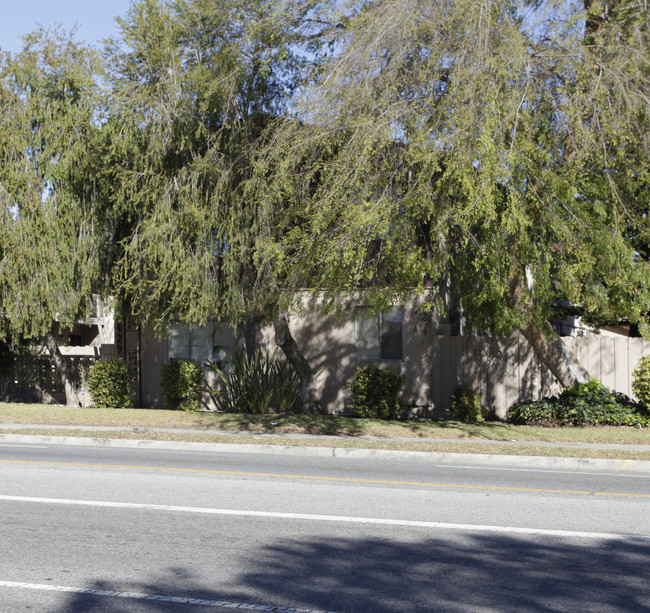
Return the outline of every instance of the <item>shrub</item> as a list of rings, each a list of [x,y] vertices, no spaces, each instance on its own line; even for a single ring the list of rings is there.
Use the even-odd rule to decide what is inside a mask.
[[[634,393],[640,402],[646,407],[650,407],[650,356],[642,357],[633,372],[633,379],[632,388]]]
[[[121,358],[113,358],[107,361],[98,361],[91,367],[88,378],[88,385],[96,406],[100,408],[125,408],[131,406],[129,375],[129,370],[125,361]]]
[[[270,355],[264,353],[258,349],[250,356],[245,352],[238,349],[236,353],[236,359],[227,370],[223,370],[213,363],[209,363],[209,367],[215,371],[221,380],[221,386],[216,389],[207,389],[219,410],[226,412],[247,413],[257,414],[273,412],[291,412],[296,404],[295,378],[286,362],[276,359],[277,350]]]
[[[161,369],[163,394],[165,398],[166,408],[174,410],[192,411],[199,409],[199,402],[202,389],[202,369],[191,361],[179,360],[161,365]]]
[[[509,412],[509,421],[516,424],[527,424],[557,426],[570,425],[577,426],[602,425],[646,427],[650,424],[648,412],[644,407],[623,394],[611,390],[594,378],[588,382],[576,385],[566,389],[558,396],[542,399],[538,401],[518,403],[512,406]]]
[[[358,368],[352,380],[344,386],[351,391],[352,399],[350,406],[359,417],[385,419],[394,419],[398,416],[400,409],[398,397],[403,385],[403,376],[389,369],[381,369],[371,365],[364,368]]]
[[[448,419],[458,421],[465,423],[476,423],[485,421],[485,411],[481,405],[481,398],[480,393],[470,386],[466,385],[461,385],[456,388],[452,394],[449,406],[447,410],[447,415]]]

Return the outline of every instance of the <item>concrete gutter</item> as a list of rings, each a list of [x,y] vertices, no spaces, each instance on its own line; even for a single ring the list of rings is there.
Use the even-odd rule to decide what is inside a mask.
[[[333,446],[309,447],[274,445],[263,445],[145,440],[115,439],[96,437],[77,437],[36,435],[0,434],[0,442],[11,444],[86,446],[132,449],[147,449],[202,452],[282,455],[304,457],[319,457],[420,462],[442,465],[469,466],[516,469],[558,470],[650,474],[650,461],[632,460],[554,457],[514,455],[447,453],[345,448]],[[38,429],[85,429],[94,432],[123,430],[136,432],[143,429],[131,428],[58,426],[50,425]],[[611,445],[589,444],[590,447],[605,448],[634,448],[647,446]],[[0,425],[0,430],[32,428],[37,426]],[[552,446],[567,447],[572,445],[560,443],[546,443]],[[522,443],[512,442],[516,446]]]

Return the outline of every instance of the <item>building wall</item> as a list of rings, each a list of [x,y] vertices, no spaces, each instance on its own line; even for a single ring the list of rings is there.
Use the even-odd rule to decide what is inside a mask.
[[[317,305],[305,309],[303,314],[290,316],[289,321],[290,329],[299,347],[316,373],[315,380],[323,407],[330,413],[343,411],[350,398],[345,385],[354,375],[356,368],[370,363],[400,371],[405,380],[402,396],[403,403],[420,415],[443,418],[452,393],[459,384],[471,385],[481,393],[484,406],[504,418],[513,403],[559,393],[560,388],[544,365],[539,361],[523,337],[517,332],[504,341],[486,336],[459,337],[440,334],[440,329],[432,324],[432,317],[418,315],[417,303],[413,301],[404,306],[403,360],[369,362],[355,359],[355,318],[339,319],[331,315],[324,315]],[[639,338],[591,335],[562,339],[592,375],[611,388],[631,396],[632,373],[640,357],[650,354],[650,343]],[[150,331],[142,332],[142,407],[164,408],[160,382],[160,367],[167,359],[167,338],[157,339]],[[259,330],[257,345],[272,353],[276,348],[272,326]],[[206,407],[210,407],[208,396],[203,399]]]
[[[402,396],[405,405],[427,410],[430,405],[431,360],[430,355],[433,333],[430,315],[423,317],[418,314],[416,301],[412,300],[404,306],[403,341],[403,361],[381,360],[366,361],[357,359],[355,353],[355,325],[353,316],[343,319],[324,314],[317,304],[312,304],[300,315],[294,315],[289,318],[290,328],[298,346],[313,369],[317,371],[315,381],[322,405],[330,413],[341,412],[351,398],[344,385],[353,378],[357,368],[373,364],[379,367],[392,369],[403,375],[405,381]],[[268,326],[261,331],[261,343],[272,351],[275,345],[272,326]]]
[[[333,316],[324,316],[317,308],[300,317],[292,316],[288,318],[290,330],[299,348],[312,368],[316,371],[315,382],[322,406],[330,413],[342,408],[347,398],[347,393],[342,385],[353,376],[355,370],[354,353],[354,321],[339,321]],[[272,326],[267,326],[260,331],[260,345],[271,351],[275,350],[274,332]],[[278,351],[279,358],[284,358],[283,353]]]
[[[318,305],[309,305],[300,313],[289,316],[290,330],[303,354],[316,373],[315,381],[322,405],[329,413],[341,412],[349,401],[349,393],[344,387],[353,377],[357,367],[375,363],[378,367],[394,369],[404,375],[403,402],[409,406],[427,410],[431,403],[431,349],[434,336],[430,316],[424,317],[417,314],[417,304],[413,300],[404,307],[403,338],[403,360],[375,361],[357,360],[355,354],[355,325],[353,317],[343,318],[324,314]],[[157,339],[150,329],[141,333],[142,379],[142,406],[163,409],[164,403],[160,386],[160,366],[168,360],[167,337]],[[260,329],[257,336],[257,345],[270,353],[277,350],[272,325]],[[202,400],[206,408],[214,408],[206,394]],[[205,383],[214,385],[215,381],[207,374]],[[282,352],[278,349],[278,358],[284,358]]]

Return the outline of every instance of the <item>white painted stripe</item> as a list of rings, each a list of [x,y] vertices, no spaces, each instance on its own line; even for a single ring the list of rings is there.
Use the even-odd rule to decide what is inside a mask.
[[[151,600],[181,604],[197,605],[272,612],[279,613],[335,613],[331,612],[285,607],[280,606],[238,602],[211,600],[153,594],[146,594],[106,590],[97,590],[54,585],[7,581],[0,580],[0,587],[45,591],[54,591],[88,595],[146,600]]]
[[[214,515],[296,520],[316,521],[427,528],[434,529],[464,531],[474,531],[484,533],[500,533],[549,536],[573,538],[609,540],[629,540],[650,542],[650,536],[587,532],[501,526],[446,523],[414,520],[309,514],[244,510],[240,510],[134,503],[46,498],[0,495],[0,500],[21,502],[83,506],[189,513]]]

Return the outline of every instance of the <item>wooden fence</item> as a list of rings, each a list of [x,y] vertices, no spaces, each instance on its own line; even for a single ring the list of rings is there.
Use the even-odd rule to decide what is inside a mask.
[[[499,416],[504,417],[509,407],[516,402],[535,399],[559,393],[561,389],[548,370],[535,356],[527,341],[519,334],[515,334],[506,341],[485,337],[457,337],[437,336],[434,341],[431,377],[431,392],[434,414],[442,415],[456,386],[463,384],[471,385],[481,391],[484,405],[493,409]],[[632,373],[639,359],[650,354],[650,342],[640,338],[614,337],[595,335],[580,337],[562,337],[565,343],[591,375],[610,388],[631,396]]]

